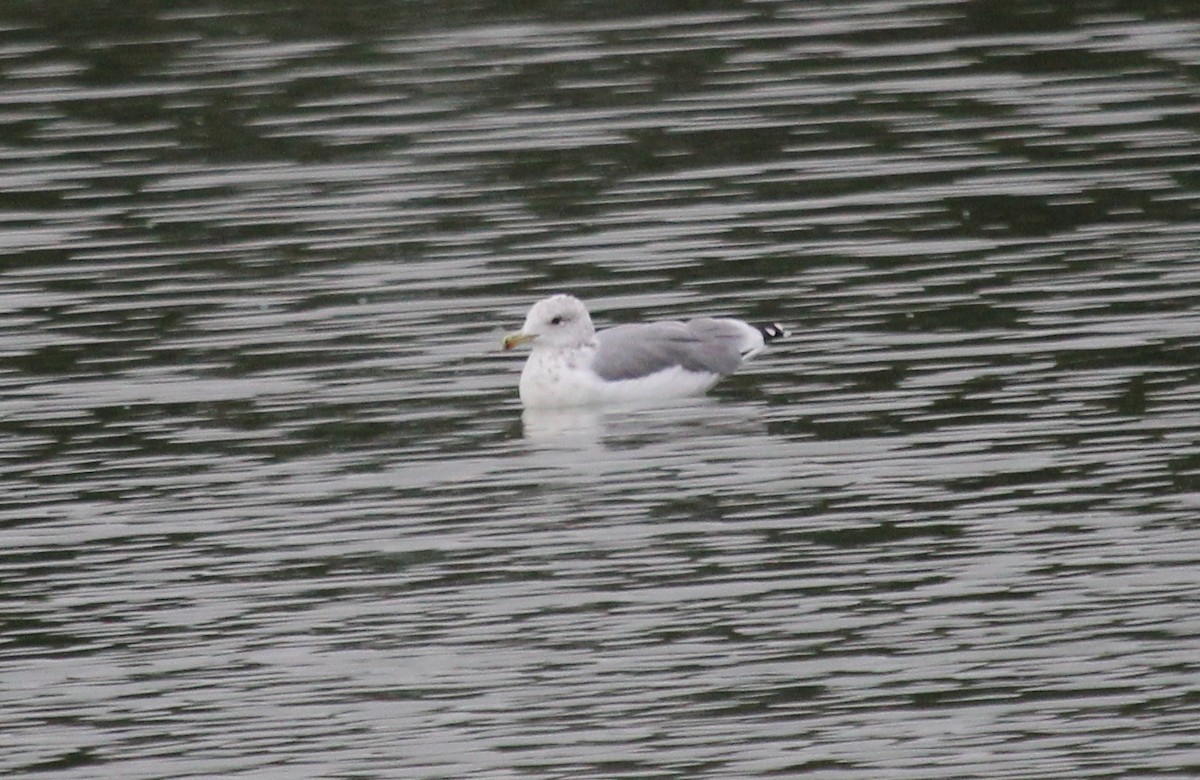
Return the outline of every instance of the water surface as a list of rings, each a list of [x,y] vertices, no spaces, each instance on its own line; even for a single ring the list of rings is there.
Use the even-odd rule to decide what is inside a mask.
[[[647,14],[641,5],[370,4],[173,4],[167,9],[45,11],[22,3],[0,13],[0,605],[1,768],[6,777],[1060,778],[1191,777],[1199,771],[1196,644],[1200,634],[1198,209],[1200,17],[1176,4],[1079,3],[1064,11],[1031,2],[707,3],[699,10]],[[520,360],[497,347],[537,297],[566,288],[587,299],[598,324],[709,313],[787,322],[796,334],[704,398],[653,410],[524,415],[515,396]]]

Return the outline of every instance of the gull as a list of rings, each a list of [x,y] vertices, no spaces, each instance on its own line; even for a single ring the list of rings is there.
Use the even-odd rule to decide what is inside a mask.
[[[768,343],[789,334],[778,324],[756,325],[732,318],[706,318],[621,325],[596,332],[585,304],[570,294],[555,294],[536,303],[530,309],[521,330],[507,335],[502,342],[506,351],[526,343],[532,348],[520,378],[519,395],[525,408],[583,407],[656,400],[701,394],[765,349]]]

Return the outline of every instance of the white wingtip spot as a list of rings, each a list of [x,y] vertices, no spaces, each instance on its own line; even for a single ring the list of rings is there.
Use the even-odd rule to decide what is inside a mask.
[[[778,323],[769,323],[758,327],[767,343],[790,335],[790,333]]]

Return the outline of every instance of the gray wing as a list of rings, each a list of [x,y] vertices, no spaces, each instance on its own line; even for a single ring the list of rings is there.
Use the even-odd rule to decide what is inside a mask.
[[[592,369],[604,380],[613,381],[639,378],[676,366],[692,371],[725,375],[733,372],[742,364],[741,343],[746,335],[733,322],[710,319],[696,319],[685,323],[677,321],[622,325],[597,333],[598,346]]]

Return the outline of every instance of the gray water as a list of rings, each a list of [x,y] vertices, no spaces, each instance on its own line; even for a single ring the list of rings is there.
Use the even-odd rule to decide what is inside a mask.
[[[634,3],[289,3],[10,4],[0,14],[0,768],[4,777],[645,778],[1188,778],[1200,773],[1200,100],[1200,15],[1184,2],[715,2],[653,13]],[[524,416],[515,395],[521,359],[498,348],[533,300],[558,289],[584,296],[599,324],[710,313],[786,322],[796,334],[703,398],[658,409]]]

